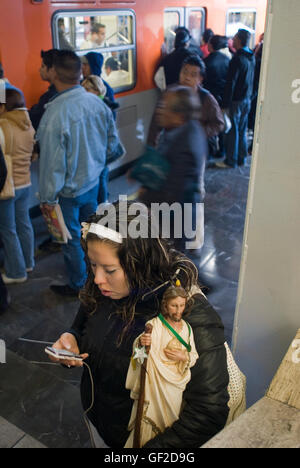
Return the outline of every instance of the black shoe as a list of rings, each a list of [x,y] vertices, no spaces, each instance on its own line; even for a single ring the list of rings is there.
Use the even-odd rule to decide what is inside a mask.
[[[51,285],[50,288],[54,293],[63,296],[74,297],[78,297],[79,291],[79,290],[71,288],[69,285]]]
[[[216,169],[216,166],[214,161],[210,161],[206,163],[206,169]]]
[[[60,252],[61,250],[61,244],[53,242],[52,238],[48,238],[38,246],[38,249],[43,252],[53,253]]]

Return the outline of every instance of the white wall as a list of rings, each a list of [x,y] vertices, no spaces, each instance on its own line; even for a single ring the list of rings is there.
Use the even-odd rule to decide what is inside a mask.
[[[299,32],[300,20],[300,0],[271,0],[268,5],[267,26],[264,47],[264,54],[255,138],[246,220],[243,251],[236,313],[233,336],[233,350],[238,363],[248,379],[248,407],[263,396],[300,325],[300,36]]]

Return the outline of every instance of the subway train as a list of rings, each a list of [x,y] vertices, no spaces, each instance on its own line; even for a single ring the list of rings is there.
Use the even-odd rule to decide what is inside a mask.
[[[122,141],[126,149],[126,155],[110,167],[112,174],[116,174],[120,167],[124,169],[141,154],[157,97],[157,90],[153,80],[154,72],[162,54],[171,51],[174,42],[175,30],[178,26],[186,26],[190,31],[195,44],[200,45],[202,33],[209,26],[215,33],[233,37],[239,28],[247,28],[252,34],[252,46],[257,41],[265,26],[267,0],[150,0],[124,0],[120,2],[116,0],[19,0],[13,3],[9,0],[0,0],[0,57],[7,79],[24,92],[28,108],[38,101],[39,97],[47,88],[47,84],[40,79],[39,71],[41,62],[40,51],[52,48],[72,48],[79,56],[91,51],[97,51],[103,53],[105,65],[107,61],[118,63],[117,70],[104,66],[103,71],[105,78],[114,89],[120,106],[117,113],[117,124]],[[32,205],[36,204],[37,167],[33,167],[33,182]]]

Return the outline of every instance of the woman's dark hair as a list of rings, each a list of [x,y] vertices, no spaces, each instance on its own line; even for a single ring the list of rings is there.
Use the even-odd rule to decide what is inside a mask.
[[[101,293],[94,281],[94,275],[87,255],[88,241],[104,242],[116,250],[122,268],[126,276],[130,293],[128,297],[120,302],[115,301],[116,311],[122,317],[124,326],[118,342],[119,346],[124,336],[134,321],[136,304],[146,298],[156,288],[172,280],[178,269],[181,269],[178,275],[182,286],[186,291],[190,291],[193,285],[197,285],[198,272],[194,264],[182,254],[174,250],[168,242],[158,237],[151,237],[152,233],[151,225],[152,219],[149,212],[147,237],[131,238],[128,234],[121,244],[107,239],[101,239],[94,234],[88,233],[85,240],[82,239],[82,246],[86,254],[88,277],[84,288],[80,293],[80,299],[90,315],[94,314],[101,303],[106,303],[107,299]],[[121,224],[124,220],[124,207],[118,202],[112,205],[115,209],[116,231],[122,232]],[[127,227],[135,219],[137,219],[137,215],[130,215],[132,202],[128,202],[126,212],[126,219]],[[94,214],[87,222],[102,224],[100,220],[107,220],[108,216]]]
[[[191,40],[191,36],[189,32],[186,28],[178,28],[176,31],[176,33],[174,45],[175,49],[182,48],[180,47],[185,47],[187,43]]]
[[[48,70],[53,67],[54,59],[58,52],[58,49],[52,49],[45,51],[41,50],[41,57],[43,62],[47,68]],[[60,19],[62,19],[61,17]]]
[[[6,89],[6,102],[1,104],[4,104],[7,112],[9,112],[15,109],[21,108],[25,107],[24,97],[20,94],[20,92],[15,89]]]
[[[212,29],[209,28],[205,30],[202,37],[204,42],[207,43],[208,43],[211,38],[212,36],[213,38],[214,33]]]
[[[214,50],[215,51],[221,50],[222,49],[228,47],[228,38],[225,36],[217,35],[213,35],[215,36],[212,36],[209,42]]]

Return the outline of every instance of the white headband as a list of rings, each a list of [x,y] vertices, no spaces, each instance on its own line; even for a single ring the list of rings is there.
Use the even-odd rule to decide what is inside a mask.
[[[100,238],[105,238],[110,239],[110,240],[121,244],[123,241],[122,235],[118,232],[104,226],[100,224],[92,223],[91,224],[87,223],[81,223],[82,227],[82,238],[85,240],[88,233],[92,233],[96,235]]]

